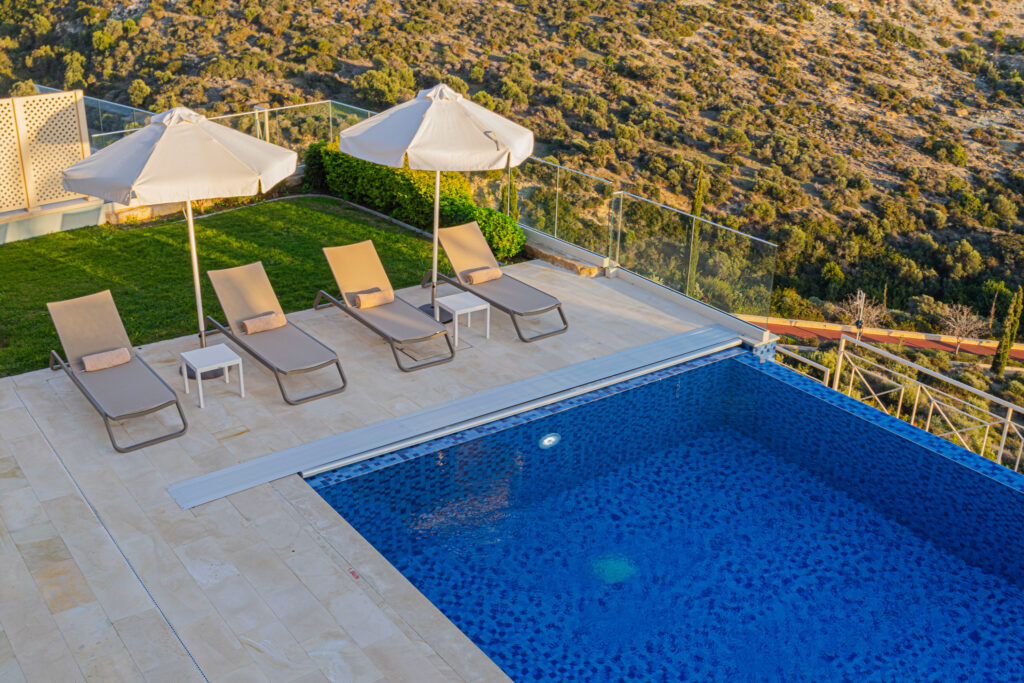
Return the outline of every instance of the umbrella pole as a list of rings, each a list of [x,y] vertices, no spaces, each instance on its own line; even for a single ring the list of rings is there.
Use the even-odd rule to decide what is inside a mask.
[[[185,201],[185,211],[187,220],[189,244],[191,255],[191,262],[195,293],[201,347],[206,347],[205,325],[204,321],[198,260],[191,200]]]
[[[435,171],[434,206],[432,269],[431,304],[432,308],[434,308],[435,318],[437,317],[436,296],[438,273],[438,249],[440,213],[440,181],[441,171]]]

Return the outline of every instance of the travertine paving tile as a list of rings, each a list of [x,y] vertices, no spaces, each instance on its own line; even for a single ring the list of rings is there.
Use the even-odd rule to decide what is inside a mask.
[[[507,681],[499,669],[297,475],[184,511],[165,492],[168,485],[240,462],[705,325],[700,313],[615,279],[585,280],[535,261],[512,266],[516,276],[552,292],[564,302],[571,327],[567,333],[532,345],[519,342],[506,315],[493,311],[491,339],[483,338],[481,320],[459,332],[467,343],[452,363],[411,374],[399,372],[384,342],[337,310],[295,312],[289,319],[338,351],[350,383],[342,394],[294,407],[284,404],[272,375],[243,353],[247,397],[238,396],[235,384],[206,383],[207,408],[199,410],[195,392],[184,396],[177,361],[179,352],[196,347],[192,336],[144,345],[138,351],[180,395],[191,427],[183,438],[124,455],[111,449],[103,425],[91,406],[63,374],[42,370],[0,380],[0,680],[60,681],[99,680],[201,681],[174,630],[211,681],[413,681]],[[113,426],[118,439],[139,439],[178,425],[173,410]],[[426,302],[430,291],[412,287],[397,294],[414,304]],[[324,378],[298,377],[296,389],[317,387]]]

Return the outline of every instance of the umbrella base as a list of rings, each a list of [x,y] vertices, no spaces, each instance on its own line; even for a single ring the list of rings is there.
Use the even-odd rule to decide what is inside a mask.
[[[438,321],[446,325],[452,321],[452,314],[445,309],[439,308],[438,313]],[[433,319],[434,317],[434,306],[429,303],[417,307],[427,315]]]

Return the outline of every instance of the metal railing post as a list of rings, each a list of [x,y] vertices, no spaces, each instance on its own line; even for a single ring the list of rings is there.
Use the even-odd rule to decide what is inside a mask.
[[[333,107],[330,101],[326,102],[328,117],[329,131],[328,142],[333,142]]]
[[[559,220],[560,187],[560,174],[561,168],[559,165],[556,169],[556,197],[554,219],[554,237],[558,238]]]
[[[832,388],[837,391],[839,390],[840,379],[843,361],[846,349],[846,339],[845,335],[841,335],[837,353],[837,357],[834,375],[834,382]]]
[[[1004,420],[1004,424],[997,453],[999,463],[1002,464],[1002,459],[1005,446],[1007,439],[1011,421],[1014,412],[1012,408],[1008,408]]]

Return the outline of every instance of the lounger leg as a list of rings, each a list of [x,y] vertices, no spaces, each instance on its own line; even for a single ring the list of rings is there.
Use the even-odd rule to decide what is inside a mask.
[[[106,415],[101,415],[112,446],[118,453],[127,453],[167,441],[182,435],[187,431],[188,424],[180,403],[176,401],[174,404],[178,412],[182,425],[180,430],[164,435],[125,446],[118,445],[112,430],[111,421]]]
[[[282,373],[270,367],[273,372],[283,398],[288,405],[296,405],[342,392],[347,388],[347,381],[339,361],[335,360],[330,364],[335,366],[339,374],[341,381],[340,387],[310,395],[293,399],[288,394],[282,381]]]
[[[565,332],[568,328],[568,323],[561,306],[557,306],[556,310],[560,317],[562,324],[561,328],[548,332],[543,333],[530,337],[525,337],[520,328],[518,322],[518,318],[523,316],[517,316],[517,314],[511,313],[510,314],[514,327],[519,338],[522,342],[528,343],[554,336]]]
[[[402,347],[394,342],[389,341],[397,366],[403,372],[410,372],[447,363],[453,360],[456,352],[451,339],[447,332],[444,332],[444,338],[449,350],[449,354],[436,360],[427,361],[412,365],[403,365],[400,358],[399,353]]]

